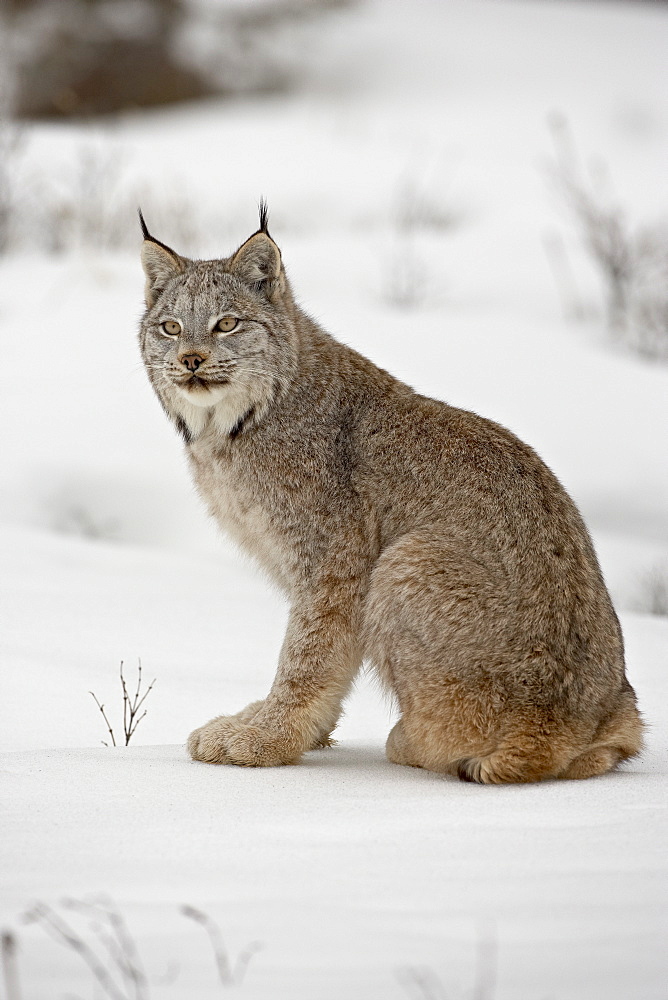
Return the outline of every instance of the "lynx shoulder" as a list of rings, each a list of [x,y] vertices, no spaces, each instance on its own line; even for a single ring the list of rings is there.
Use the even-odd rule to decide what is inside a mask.
[[[252,766],[294,763],[308,750],[329,745],[345,697],[364,659],[394,694],[401,714],[386,743],[389,760],[487,784],[600,775],[641,750],[642,728],[633,691],[625,675],[622,635],[587,531],[570,497],[533,450],[497,424],[417,393],[322,330],[296,305],[278,247],[268,233],[266,208],[261,206],[260,228],[229,258],[205,261],[186,259],[150,235],[142,219],[146,304],[139,340],[148,377],[167,415],[183,438],[192,473],[202,498],[223,529],[256,558],[284,590],[292,608],[276,674],[268,696],[234,715],[218,716],[191,734],[187,747],[195,760]]]

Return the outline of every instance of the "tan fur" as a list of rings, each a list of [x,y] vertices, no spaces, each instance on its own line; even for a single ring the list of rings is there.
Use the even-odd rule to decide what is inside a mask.
[[[256,559],[287,594],[292,608],[276,676],[268,697],[231,716],[219,716],[191,734],[187,747],[195,760],[253,766],[296,763],[306,750],[328,745],[344,699],[364,658],[397,698],[401,716],[386,742],[389,760],[485,783],[524,782],[554,777],[581,778],[601,774],[640,751],[642,724],[625,674],[622,637],[587,531],[572,501],[537,455],[507,430],[476,415],[421,396],[355,352],[332,339],[297,306],[263,214],[261,228],[232,257],[217,261],[188,261],[144,233],[147,308],[139,337],[150,380],[167,413],[183,434],[195,483],[214,517]],[[211,332],[211,316],[239,316],[238,329],[222,338]],[[175,315],[184,328],[177,342],[160,335],[160,323]],[[202,366],[193,374],[178,360],[186,354],[202,356]],[[188,400],[197,384],[197,406]]]

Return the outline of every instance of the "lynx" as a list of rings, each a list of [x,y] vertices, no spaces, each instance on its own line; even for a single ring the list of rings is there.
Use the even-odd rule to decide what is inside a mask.
[[[355,675],[366,659],[395,697],[401,714],[385,745],[389,760],[484,784],[600,776],[640,751],[642,727],[634,693],[625,675],[622,635],[587,531],[573,501],[534,451],[497,423],[419,394],[325,332],[295,302],[278,247],[269,234],[266,205],[261,202],[259,229],[229,258],[203,261],[182,257],[150,234],[142,217],[146,307],[140,330],[141,351],[150,381],[166,413],[181,434],[197,489],[219,525],[258,561],[287,595],[292,610],[270,694],[234,715],[216,717],[190,735],[187,746],[194,760],[248,766],[294,764],[309,750],[328,746]]]

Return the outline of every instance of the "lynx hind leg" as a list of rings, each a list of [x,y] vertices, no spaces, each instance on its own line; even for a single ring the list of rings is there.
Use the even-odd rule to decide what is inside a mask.
[[[455,773],[460,780],[485,784],[525,783],[536,782],[557,777],[577,750],[578,744],[577,736],[568,725],[556,723],[540,710],[533,709],[526,712],[509,712],[507,717],[499,720],[499,727],[503,734],[492,751],[461,758],[453,763],[450,773]]]
[[[440,700],[429,712],[413,712],[405,716],[392,731],[386,745],[387,758],[394,763],[420,767],[440,773],[453,775],[463,781],[487,784],[523,783],[540,781],[558,775],[574,755],[574,738],[568,727],[546,726],[546,719],[535,709],[529,713],[507,712],[500,717],[493,717],[487,705],[471,698],[468,708],[463,708],[461,696],[453,701]],[[480,726],[487,712],[489,723]]]
[[[599,726],[594,736],[593,742],[581,753],[573,759],[559,777],[569,779],[581,779],[601,775],[613,769],[622,761],[635,757],[641,752],[643,744],[643,723],[636,705],[635,695],[630,686],[622,690],[614,710]]]
[[[415,762],[414,757],[404,731],[404,724],[401,718],[394,726],[389,735],[386,744],[386,757],[393,763],[408,766],[421,766]]]
[[[476,665],[498,663],[513,656],[509,643],[504,649],[504,634],[511,612],[505,605],[503,581],[489,568],[460,549],[455,542],[427,532],[416,532],[401,539],[382,554],[373,572],[365,610],[364,634],[365,652],[385,683],[396,692],[403,716],[388,738],[386,753],[392,762],[412,765],[482,783],[529,782],[559,775],[588,744],[570,726],[532,705],[514,703],[508,692],[507,681]]]
[[[406,535],[384,552],[373,571],[365,607],[363,634],[365,653],[382,680],[396,694],[403,716],[389,735],[385,751],[392,762],[411,765],[445,773],[457,773],[457,761],[485,756],[494,748],[494,694],[477,676],[471,685],[470,664],[487,656],[499,656],[495,638],[503,631],[493,626],[503,615],[503,587],[480,561],[474,560],[453,541],[427,530]]]
[[[414,712],[395,726],[388,740],[386,754],[391,761],[455,775],[463,781],[491,784],[534,782],[552,778],[581,779],[603,775],[616,768],[622,761],[636,756],[642,749],[643,724],[631,688],[620,694],[615,710],[602,721],[592,738],[585,738],[582,727],[556,718],[534,706],[518,708],[508,704],[496,718],[489,714],[489,725],[482,730],[478,726],[488,708],[481,699],[467,696],[461,692],[447,703],[442,699],[438,704],[440,711]],[[448,721],[444,726],[441,712]]]

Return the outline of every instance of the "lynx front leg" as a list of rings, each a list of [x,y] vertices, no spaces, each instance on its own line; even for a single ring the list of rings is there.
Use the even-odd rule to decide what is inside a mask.
[[[361,589],[357,581],[343,583],[337,580],[301,595],[293,607],[279,662],[277,674],[268,697],[250,717],[241,712],[239,716],[219,717],[192,733],[187,747],[193,759],[217,763],[228,763],[246,766],[268,766],[296,763],[306,750],[326,745],[340,715],[342,702],[361,663],[360,627]]]
[[[228,716],[219,716],[192,732],[188,740],[188,750],[193,758],[222,763],[226,755],[224,741],[220,744],[220,739],[229,732],[229,726],[239,722],[246,724],[251,723],[265,704],[265,700],[259,700],[248,705],[240,711]],[[330,726],[325,727],[307,750],[320,749],[334,745],[335,741],[330,739],[336,721]]]

